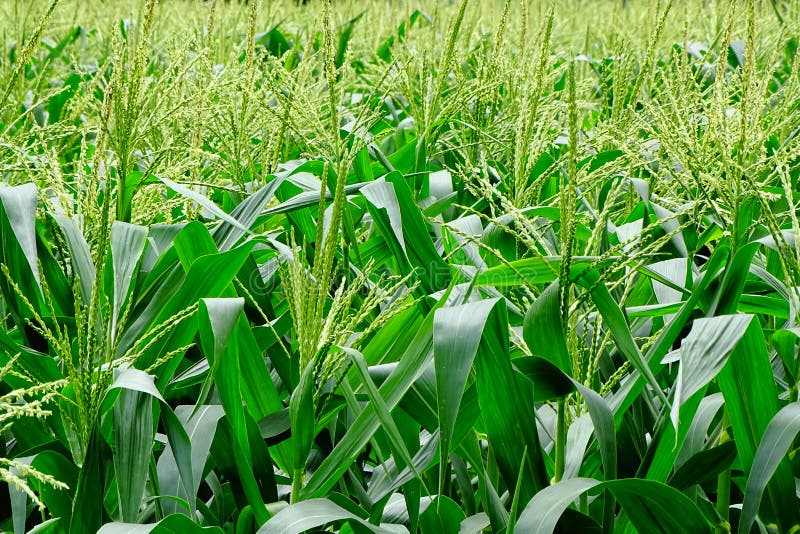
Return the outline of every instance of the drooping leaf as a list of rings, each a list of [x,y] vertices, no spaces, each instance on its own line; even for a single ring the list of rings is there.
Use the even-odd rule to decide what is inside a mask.
[[[523,335],[526,343],[534,356],[539,356],[553,363],[562,371],[568,375],[572,375],[572,362],[568,352],[566,339],[561,321],[561,315],[559,303],[559,282],[556,280],[547,287],[532,304],[525,316],[525,320],[523,324]]]
[[[682,464],[668,480],[668,484],[680,490],[684,490],[696,484],[701,484],[715,479],[719,474],[731,467],[736,458],[736,447],[734,441],[728,441],[714,447],[697,453]]]
[[[391,172],[381,179],[374,181],[362,188],[361,192],[368,201],[368,208],[386,242],[405,274],[413,272],[418,276],[424,288],[429,292],[444,289],[449,284],[451,277],[451,268],[440,256],[431,239],[427,223],[418,206],[414,201],[405,177],[397,172]]]
[[[239,427],[243,427],[243,423],[239,414],[243,413],[238,384],[239,372],[238,359],[235,354],[227,351],[229,339],[244,305],[244,300],[240,298],[215,298],[200,300],[200,321],[199,332],[203,351],[210,365],[210,372],[205,380],[200,394],[198,398],[197,406],[204,403],[212,384],[216,382],[220,391],[223,406]],[[231,383],[225,382],[226,377]]]
[[[3,252],[5,261],[16,267],[10,271],[20,277],[23,273],[17,267],[27,265],[28,273],[40,288],[41,282],[37,260],[36,231],[35,227],[37,200],[37,189],[34,184],[30,183],[12,187],[4,185],[0,186],[0,205],[2,203],[3,227],[10,235],[3,235]]]
[[[207,534],[222,534],[224,530],[215,526],[202,527],[184,515],[170,515],[157,523],[147,524],[143,524],[112,522],[105,524],[98,532],[98,534]]]
[[[517,522],[515,531],[520,533],[541,534],[553,534],[559,519],[566,509],[581,495],[590,489],[601,484],[598,480],[583,478],[574,478],[561,481],[538,492],[527,505],[521,514]]]
[[[268,521],[258,530],[256,534],[300,534],[308,530],[330,523],[344,520],[357,522],[365,529],[376,534],[393,534],[408,533],[407,529],[399,525],[388,525],[376,526],[327,499],[312,499],[294,504],[282,509]]]
[[[420,516],[420,530],[422,534],[459,534],[461,523],[466,517],[460,506],[454,501],[447,497],[439,495],[434,498],[425,510]]]
[[[251,231],[243,225],[233,217],[224,211],[215,203],[203,195],[182,184],[177,183],[161,176],[160,180],[171,189],[183,196],[195,202],[210,213],[242,232],[247,233]]]
[[[525,285],[550,284],[557,279],[561,263],[561,256],[539,256],[515,261],[490,268],[480,273],[475,280],[476,285],[502,287]],[[576,279],[588,268],[594,266],[600,267],[603,263],[599,257],[572,256],[570,266],[570,279]]]
[[[225,220],[213,230],[212,235],[220,251],[230,250],[255,224],[264,207],[273,197],[277,189],[283,182],[284,177],[276,177],[242,202],[230,213],[230,217],[239,223],[235,224]]]
[[[513,358],[512,362],[516,370],[533,383],[533,398],[535,402],[542,402],[563,397],[575,391],[575,387],[570,379],[565,373],[549,360],[536,356],[526,357]]]
[[[687,496],[675,489],[658,482],[639,479],[622,479],[604,483],[604,487],[614,495],[635,528],[640,532],[650,532],[667,534],[676,532],[711,533],[711,525],[698,506]]]
[[[78,276],[80,285],[81,295],[84,305],[89,303],[96,274],[96,269],[92,259],[89,246],[85,238],[74,221],[63,215],[57,214],[52,216],[59,225],[64,235],[69,251],[74,273]]]

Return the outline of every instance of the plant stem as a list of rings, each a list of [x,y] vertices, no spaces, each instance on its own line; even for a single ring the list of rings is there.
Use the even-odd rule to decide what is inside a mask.
[[[161,495],[158,479],[157,466],[155,462],[155,458],[151,456],[149,464],[149,481],[153,488],[153,495]],[[156,499],[154,502],[155,507],[155,511],[157,522],[164,518],[164,514],[163,507],[160,499]]]
[[[567,432],[565,406],[567,400],[563,398],[558,400],[556,437],[555,448],[555,467],[554,482],[557,483],[563,478],[565,467],[566,446]]]
[[[126,210],[127,182],[126,184],[127,168],[127,163],[125,160],[128,158],[121,157],[118,172],[117,181],[116,220],[124,222],[130,222],[125,217]]]
[[[292,480],[292,488],[291,492],[290,503],[293,504],[299,501],[299,494],[302,489],[305,475],[305,468],[296,468],[293,473]]]
[[[726,532],[730,530],[724,526],[729,522],[730,494],[731,473],[729,468],[718,475],[717,488],[717,497],[716,508],[718,513],[723,521],[723,524],[718,527],[717,532]],[[722,433],[718,443],[723,444],[731,439],[727,431],[729,420],[727,409],[723,408],[722,429]]]

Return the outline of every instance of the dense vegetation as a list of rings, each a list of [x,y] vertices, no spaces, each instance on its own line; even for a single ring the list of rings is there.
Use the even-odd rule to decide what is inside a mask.
[[[551,3],[513,0],[298,2],[0,0],[0,260],[0,428],[1,528],[15,532],[374,532],[471,533],[484,532],[796,532],[800,530],[795,449],[800,425],[800,289],[800,150],[799,7],[784,1],[561,0]]]

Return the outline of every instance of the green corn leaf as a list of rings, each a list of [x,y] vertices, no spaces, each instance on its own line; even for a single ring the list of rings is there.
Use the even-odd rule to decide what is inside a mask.
[[[652,344],[645,357],[651,370],[657,371],[662,367],[661,360],[669,351],[672,345],[680,336],[682,330],[699,304],[705,296],[705,292],[717,276],[727,260],[729,252],[727,246],[719,246],[713,253],[706,264],[704,273],[693,289],[692,293],[665,327],[658,335],[656,341]],[[634,380],[630,380],[625,383],[609,402],[615,414],[615,424],[619,427],[627,410],[644,388],[646,379],[644,375],[638,374]]]
[[[191,495],[187,495],[181,483],[180,474],[172,448],[169,444],[159,457],[157,465],[159,488],[162,495],[172,495],[190,501],[194,500],[198,489],[203,477],[203,471],[206,464],[219,419],[224,415],[223,407],[217,405],[203,405],[195,412],[193,406],[178,406],[174,412],[185,428],[191,445],[191,463],[193,487]],[[178,502],[171,500],[164,500],[161,505],[166,515],[185,512]]]
[[[118,356],[122,356],[149,327],[163,323],[188,307],[195,304],[202,298],[214,298],[222,296],[241,267],[252,249],[252,242],[223,253],[203,256],[193,262],[183,281],[178,287],[177,291],[173,288],[165,288],[166,298],[155,297],[129,326],[122,335],[117,351]],[[175,327],[172,333],[163,338],[143,354],[136,364],[144,367],[151,364],[166,351],[188,344],[196,330],[196,323],[185,321]],[[172,379],[170,374],[159,375],[159,381],[165,383]]]
[[[195,191],[184,185],[175,182],[163,177],[158,178],[168,187],[182,196],[195,202],[213,215],[237,229],[245,234],[250,233],[249,229],[219,207],[212,201],[205,196]]]
[[[559,303],[559,284],[557,280],[547,287],[532,304],[525,316],[523,327],[523,338],[534,356],[539,356],[553,363],[562,371],[568,375],[572,374],[572,362],[567,347],[567,343],[562,324]]]
[[[752,468],[747,480],[738,533],[743,534],[748,533],[755,520],[760,504],[768,483],[782,463],[786,467],[786,457],[797,435],[800,431],[800,403],[793,403],[781,409],[769,423],[762,437],[754,458]],[[781,501],[772,504],[774,510],[786,517],[787,523],[793,520],[790,510],[781,508]]]
[[[392,172],[362,188],[361,192],[368,200],[368,208],[372,216],[376,220],[387,243],[397,243],[389,246],[398,260],[407,262],[408,269],[415,269],[424,287],[430,292],[443,289],[450,283],[451,269],[438,253],[430,237],[427,223],[413,197],[405,178],[399,172]]]
[[[175,458],[183,490],[188,494],[192,493],[194,486],[194,480],[191,462],[191,442],[182,424],[156,387],[151,376],[144,372],[137,369],[128,368],[118,372],[113,383],[109,388],[109,393],[116,389],[123,389],[133,392],[139,392],[151,396],[160,402],[162,407],[161,414],[169,443]],[[190,502],[191,511],[194,511],[194,503]]]
[[[459,534],[461,523],[465,520],[466,516],[460,506],[454,501],[448,497],[439,495],[434,498],[425,510],[420,516],[420,532],[423,534]]]
[[[198,407],[205,402],[212,384],[216,383],[220,393],[222,403],[237,428],[243,429],[243,411],[240,396],[239,380],[240,376],[237,353],[228,350],[229,340],[244,306],[244,300],[240,298],[216,298],[214,299],[201,299],[200,304],[200,318],[199,331],[202,349],[210,365],[210,372],[203,384],[196,406]]]
[[[90,438],[79,474],[75,489],[69,526],[69,532],[96,532],[102,525],[104,521],[103,504],[103,494],[105,485],[102,476],[102,460],[107,454],[107,447],[99,435],[99,431],[95,430]]]
[[[685,400],[689,398],[715,378],[727,361],[728,357],[745,332],[753,317],[749,315],[729,315],[695,320],[692,325],[692,329],[682,342],[680,352],[681,359],[675,389],[675,395],[671,413],[673,427],[678,428],[678,411]]]
[[[486,530],[490,525],[489,517],[484,513],[483,512],[467,517],[459,524],[459,532],[463,534],[480,534]]]
[[[523,510],[515,527],[516,532],[535,534],[553,534],[559,519],[566,509],[581,495],[590,489],[601,484],[598,480],[583,478],[574,478],[561,481],[538,492]]]
[[[486,270],[478,274],[475,281],[476,285],[485,286],[505,287],[523,285],[549,284],[557,279],[561,263],[561,256],[540,256],[509,262]],[[570,266],[570,280],[576,280],[589,267],[601,267],[604,262],[611,263],[611,259],[601,261],[601,258],[592,256],[572,256]]]
[[[708,482],[714,479],[725,470],[730,469],[736,458],[737,454],[735,442],[727,441],[717,446],[697,453],[681,465],[667,481],[669,485],[683,491],[694,485]]]
[[[226,414],[219,421],[212,445],[212,455],[214,463],[221,474],[230,482],[237,504],[241,507],[247,506],[258,524],[263,524],[269,519],[270,515],[265,505],[262,490],[266,493],[275,488],[265,486],[259,487],[259,481],[256,477],[255,460],[251,454],[252,448],[249,441],[245,443],[246,449],[243,449],[243,445]],[[254,423],[254,434],[258,434],[257,427]],[[249,425],[245,414],[245,423],[249,429]]]
[[[2,205],[3,255],[4,260],[9,266],[11,273],[18,276],[21,283],[23,274],[31,277],[41,290],[41,280],[37,262],[36,229],[35,225],[37,201],[37,190],[34,184],[30,183],[14,187],[4,185],[0,186],[0,204]]]
[[[63,233],[69,250],[74,272],[79,278],[80,287],[82,300],[85,306],[90,302],[95,276],[95,266],[92,259],[88,243],[73,220],[63,215],[52,215],[59,225]]]
[[[756,452],[764,438],[764,434],[769,424],[779,411],[778,396],[766,343],[761,326],[757,321],[750,321],[749,325],[719,374],[717,380],[725,402],[742,468],[748,477],[754,474]],[[785,531],[800,522],[800,514],[796,505],[794,477],[788,460],[778,464],[766,489],[767,499],[761,511],[763,520],[776,521]]]
[[[124,389],[119,392],[119,396],[114,406],[114,467],[117,478],[117,486],[121,519],[127,522],[135,522],[139,513],[147,479],[155,432],[153,417],[153,397],[143,392]]]
[[[622,311],[611,295],[597,272],[593,270],[587,270],[581,275],[580,282],[588,290],[604,321],[611,333],[618,348],[653,388],[654,392],[665,404],[669,404],[666,396],[640,351],[634,340],[627,322]]]
[[[31,467],[54,477],[67,485],[68,489],[54,488],[47,484],[39,484],[38,493],[41,499],[53,515],[63,518],[65,522],[69,522],[72,504],[72,489],[76,487],[79,474],[79,469],[69,460],[57,451],[45,450],[36,455],[31,462]]]
[[[673,532],[711,532],[711,525],[697,506],[686,496],[675,489],[657,482],[639,479],[623,479],[601,483],[597,480],[585,478],[575,478],[561,481],[539,492],[530,502],[521,515],[517,526],[518,532],[545,534],[554,532],[559,519],[567,508],[582,495],[592,489],[605,489],[611,492],[618,501],[626,515],[638,532],[668,533]]]
[[[528,482],[522,488],[524,501],[530,500],[534,493],[546,485],[543,462],[536,428],[532,418],[520,418],[518,414],[526,413],[525,400],[530,393],[513,370],[508,353],[508,324],[504,300],[489,299],[437,311],[434,332],[434,352],[444,355],[444,362],[455,362],[457,357],[464,360],[455,369],[461,368],[472,365],[474,359],[478,390],[478,400],[486,431],[498,462],[501,474],[509,487],[515,487],[519,472],[519,463],[527,448],[527,455],[522,474]],[[441,412],[452,418],[452,410],[441,405],[462,394],[463,385],[459,391],[459,383],[454,380],[452,384],[445,378],[442,382],[445,387],[440,393],[439,404]],[[448,375],[453,370],[447,368]]]
[[[446,309],[439,310],[434,316],[434,364],[436,371],[436,401],[440,438],[440,484],[444,484],[444,474],[455,428],[456,420],[466,385],[480,341],[480,335],[485,325],[485,320],[493,303],[485,302],[475,306],[487,308],[484,314],[472,308]],[[483,319],[483,324],[471,323],[463,319],[473,314],[478,320]]]
[[[356,522],[367,531],[377,534],[399,534],[409,532],[406,528],[399,525],[388,525],[376,526],[327,499],[313,499],[294,504],[282,509],[258,530],[256,534],[300,534],[308,530],[330,523],[343,520]]]
[[[535,356],[526,357],[513,358],[512,363],[515,369],[533,383],[533,400],[538,403],[563,397],[575,391],[575,387],[570,378],[565,373],[549,360]]]
[[[340,347],[350,358],[353,363],[372,405],[384,431],[388,437],[396,455],[412,470],[417,478],[421,477],[416,471],[415,464],[402,437],[398,426],[380,394],[378,389],[370,376],[364,357],[361,353],[353,349],[345,347]]]
[[[292,466],[295,471],[304,470],[315,434],[314,418],[315,419],[313,396],[316,362],[316,358],[311,360],[301,374],[299,384],[292,393],[289,405],[291,433],[292,437]]]
[[[117,327],[124,307],[129,299],[135,274],[139,266],[147,238],[147,228],[140,226],[115,221],[112,226],[111,233],[111,244],[110,248],[114,286],[113,295],[111,329],[112,335],[116,334]]]
[[[315,498],[325,494],[343,475],[378,428],[380,424],[371,405],[367,405],[351,424],[345,435],[323,461],[308,481],[301,494],[304,499]],[[409,344],[405,347],[398,364],[379,389],[388,410],[394,409],[406,393],[413,385],[433,358],[433,312],[425,321]]]
[[[106,523],[98,532],[98,534],[206,534],[221,534],[224,532],[221,528],[213,526],[203,527],[194,522],[184,515],[170,515],[157,523],[147,524],[139,524],[116,522]]]
[[[265,206],[274,196],[277,189],[283,182],[284,177],[277,177],[272,180],[239,204],[231,211],[230,216],[239,224],[234,224],[225,220],[213,230],[212,235],[215,242],[221,251],[231,250],[249,230],[254,227]]]
[[[622,479],[604,483],[604,487],[612,493],[637,531],[668,534],[678,532],[708,533],[712,531],[711,525],[698,506],[687,496],[675,489],[658,482],[639,479]]]

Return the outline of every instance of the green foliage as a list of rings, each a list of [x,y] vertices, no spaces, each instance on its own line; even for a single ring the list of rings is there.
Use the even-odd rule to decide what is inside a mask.
[[[0,468],[1,530],[16,532],[286,533],[789,532],[800,530],[797,479],[800,281],[798,104],[800,97],[799,17],[790,1],[630,2],[613,0],[412,2],[168,1],[0,0],[5,27],[0,38]]]

